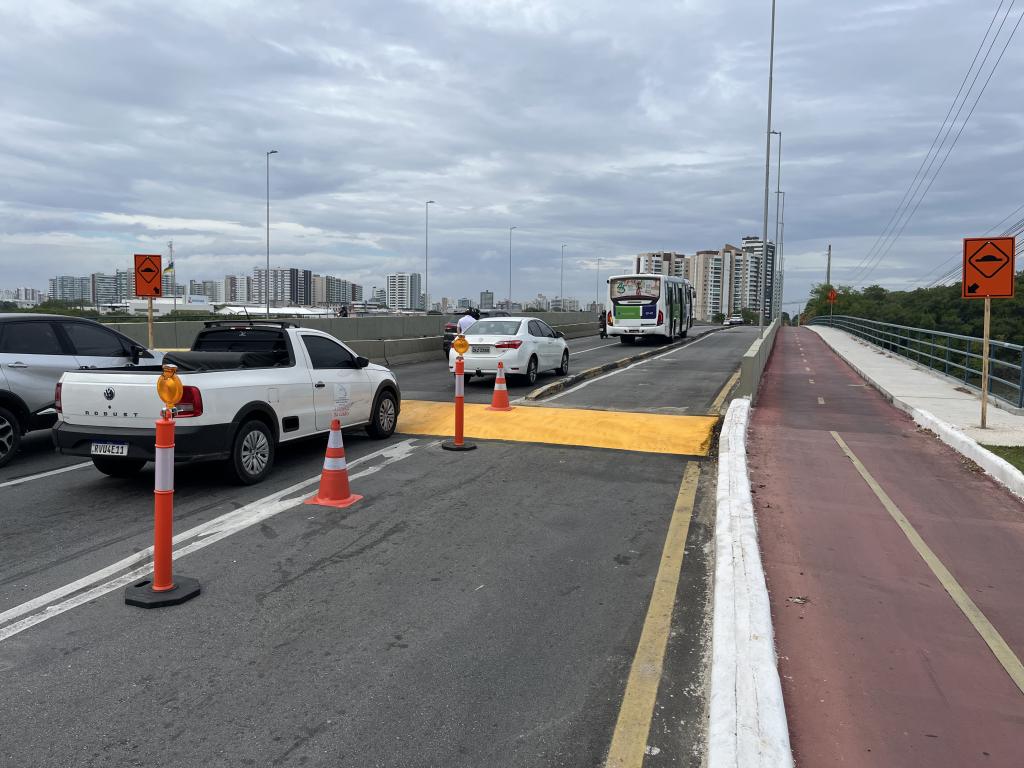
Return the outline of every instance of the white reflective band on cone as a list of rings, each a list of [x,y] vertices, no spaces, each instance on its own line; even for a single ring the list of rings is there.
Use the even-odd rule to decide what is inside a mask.
[[[455,393],[456,397],[464,396],[464,376],[457,375],[455,381]]]
[[[498,391],[507,391],[507,389],[506,385],[504,381],[498,381],[496,384],[495,389]]]
[[[324,467],[325,470],[342,470],[347,469],[346,458],[327,458],[325,458]]]
[[[339,448],[343,447],[342,436],[341,430],[334,431],[332,430],[329,435],[328,448]]]
[[[154,489],[157,491],[174,491],[173,479],[174,450],[172,446],[169,448],[155,448],[155,484]]]

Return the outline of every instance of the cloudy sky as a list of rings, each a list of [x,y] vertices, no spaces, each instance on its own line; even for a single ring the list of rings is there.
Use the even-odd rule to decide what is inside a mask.
[[[48,276],[125,268],[133,252],[162,251],[173,237],[181,281],[249,271],[265,259],[266,150],[280,150],[271,160],[271,262],[341,276],[372,287],[389,271],[423,271],[425,201],[430,198],[430,294],[436,298],[508,291],[508,227],[513,225],[514,297],[558,294],[560,245],[564,243],[566,294],[592,299],[599,257],[606,275],[639,251],[713,249],[761,230],[770,1],[764,0],[368,0],[250,3],[233,0],[179,0],[175,3],[44,0],[0,0],[0,66],[6,75],[0,97],[0,287],[45,286]],[[834,283],[851,281],[921,164],[998,5],[997,0],[779,0],[774,127],[784,133],[782,179],[786,200],[787,301],[802,299],[824,275],[824,248],[834,244]],[[1023,201],[1022,35],[1013,41],[951,156],[900,239],[866,279],[892,287],[913,285],[958,252],[961,236],[984,233]],[[1015,8],[987,65],[991,68],[1021,9]]]

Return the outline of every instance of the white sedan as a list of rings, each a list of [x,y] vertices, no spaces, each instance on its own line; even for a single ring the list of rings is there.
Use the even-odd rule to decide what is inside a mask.
[[[466,378],[476,375],[497,374],[498,361],[502,362],[506,375],[519,377],[523,382],[531,385],[536,382],[539,371],[554,370],[561,375],[567,375],[569,370],[569,353],[563,334],[554,330],[540,319],[531,317],[493,317],[479,320],[466,331],[465,336],[470,348],[464,356]],[[453,348],[449,354],[449,369],[454,372],[457,354]]]

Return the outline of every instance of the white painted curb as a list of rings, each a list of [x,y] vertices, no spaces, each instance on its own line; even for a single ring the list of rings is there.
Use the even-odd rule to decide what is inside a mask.
[[[944,442],[966,457],[978,464],[984,471],[1019,497],[1024,499],[1024,474],[1010,463],[983,447],[958,427],[942,420],[930,412],[916,408],[888,391],[877,381],[846,357],[821,333],[816,334],[860,376],[897,408],[907,413],[920,426],[932,431]]]
[[[750,409],[749,398],[733,399],[726,415],[720,437],[715,534],[715,567],[711,683],[708,742],[708,768],[790,768],[793,764],[789,735],[775,653],[769,600],[760,556],[746,458],[746,435]]]

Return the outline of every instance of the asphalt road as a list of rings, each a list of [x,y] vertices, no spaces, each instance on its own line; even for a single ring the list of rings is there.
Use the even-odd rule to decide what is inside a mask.
[[[592,766],[602,764],[612,739],[674,510],[678,508],[684,467],[695,460],[701,468],[651,730],[649,766],[702,764],[708,580],[706,553],[714,511],[714,461],[681,456],[493,441],[466,455],[441,451],[433,438],[394,437],[379,443],[354,432],[345,436],[353,487],[365,500],[345,511],[297,504],[314,491],[326,441],[318,438],[280,450],[274,476],[253,489],[229,485],[216,465],[177,468],[174,524],[180,546],[193,550],[176,560],[176,571],[199,578],[204,594],[185,605],[153,611],[124,606],[119,578],[140,564],[117,566],[151,544],[152,469],[129,481],[106,478],[89,466],[31,480],[32,474],[82,463],[53,456],[36,436],[26,442],[25,454],[0,472],[0,666],[4,673],[0,766],[232,765],[417,766]],[[724,331],[616,375],[635,390],[630,407],[704,413],[739,364],[744,329]],[[450,394],[450,378],[439,353],[437,362],[396,368],[406,399]],[[573,342],[575,369],[636,351],[593,338]],[[608,408],[608,378],[563,397],[577,407]],[[637,370],[660,384],[640,387]],[[694,379],[697,360],[715,360]]]

